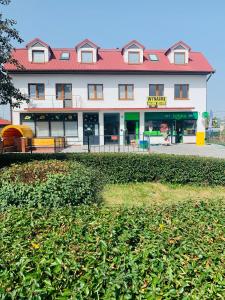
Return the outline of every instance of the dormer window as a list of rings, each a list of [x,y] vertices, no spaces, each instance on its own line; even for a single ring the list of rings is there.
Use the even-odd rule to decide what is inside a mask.
[[[68,52],[62,52],[60,58],[62,60],[69,60],[70,57],[70,53]]]
[[[26,45],[26,47],[28,50],[28,60],[29,62],[38,63],[44,63],[48,62],[51,58],[51,54],[52,52],[49,45],[37,38],[36,38],[30,42]]]
[[[175,44],[166,51],[165,54],[167,56],[170,63],[180,65],[188,64],[189,62],[190,57],[191,49],[188,45],[181,41],[179,41],[179,42]]]
[[[81,62],[84,63],[93,63],[93,51],[81,51]]]
[[[124,60],[125,63],[132,64],[139,64],[143,63],[144,57],[144,46],[137,41],[136,40],[132,40],[132,41],[125,45],[122,49],[122,53]]]
[[[32,53],[32,62],[37,63],[43,63],[45,62],[45,58],[44,51],[42,50],[33,50]]]
[[[185,52],[174,52],[174,63],[177,64],[185,64]]]
[[[139,64],[140,62],[140,52],[129,51],[128,54],[128,63],[131,64]]]
[[[77,61],[80,63],[96,63],[98,59],[98,51],[99,47],[88,39],[85,39],[85,40],[78,44],[75,49],[76,49],[77,55]]]

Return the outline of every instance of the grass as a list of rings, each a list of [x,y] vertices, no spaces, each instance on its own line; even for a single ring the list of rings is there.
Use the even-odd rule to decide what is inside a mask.
[[[225,200],[225,187],[204,187],[189,185],[176,185],[157,183],[132,183],[128,184],[107,185],[103,191],[103,195],[104,201],[106,206],[124,206],[128,207],[135,206],[149,206],[157,204],[161,205],[166,204],[171,204],[179,202],[184,202],[189,200],[196,201],[202,201]]]

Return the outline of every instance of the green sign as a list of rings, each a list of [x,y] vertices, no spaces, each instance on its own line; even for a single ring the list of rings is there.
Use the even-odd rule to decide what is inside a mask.
[[[157,120],[197,120],[198,118],[198,112],[146,112],[145,115],[145,119],[146,121]]]
[[[133,121],[139,121],[140,116],[139,118],[139,112],[126,112],[125,115],[125,121],[130,121],[128,120]]]
[[[202,115],[202,117],[206,119],[209,118],[209,113],[207,112],[203,112]]]

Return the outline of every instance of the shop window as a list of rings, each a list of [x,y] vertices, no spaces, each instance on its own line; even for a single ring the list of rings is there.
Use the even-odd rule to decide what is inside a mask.
[[[40,83],[36,83],[34,84],[28,84],[29,99],[30,98],[36,100],[44,100],[45,98],[45,85]]]
[[[119,87],[119,100],[133,100],[134,98],[134,85],[132,84],[120,84]]]
[[[29,126],[32,130],[35,135],[35,122],[34,115],[32,114],[21,114],[21,124],[24,125]]]
[[[196,132],[197,124],[196,120],[184,120],[183,123],[183,127],[184,135],[196,135]]]
[[[65,123],[65,136],[69,137],[73,137],[78,136],[78,127],[77,118],[77,114],[66,114],[65,117],[64,121]]]
[[[164,96],[164,85],[162,84],[150,84],[149,87],[149,96]]]
[[[189,85],[187,84],[175,84],[174,91],[174,96],[175,100],[188,100],[189,98]]]
[[[163,132],[168,131],[169,129],[169,125],[167,121],[159,120],[152,120],[154,121],[147,120],[149,121],[145,121],[145,131],[146,131],[150,132],[150,135],[155,136],[159,136],[163,134]]]
[[[88,84],[88,99],[91,100],[103,100],[103,85],[101,84]]]

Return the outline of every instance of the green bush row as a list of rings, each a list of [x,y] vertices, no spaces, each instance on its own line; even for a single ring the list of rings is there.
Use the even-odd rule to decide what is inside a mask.
[[[0,167],[6,166],[16,162],[27,162],[33,160],[40,160],[53,159],[77,161],[102,173],[106,181],[112,183],[144,182],[147,181],[158,181],[183,184],[193,183],[196,184],[219,185],[225,185],[225,159],[219,159],[188,156],[153,154],[136,154],[102,153],[90,153],[92,154],[84,153],[60,153],[56,154],[6,154],[0,156]]]
[[[166,207],[157,206],[149,208],[102,208],[90,206],[80,206],[75,210],[68,207],[48,210],[43,208],[39,209],[13,208],[1,214],[0,230],[1,234],[0,245],[0,299],[112,299],[217,299],[224,299],[224,280],[225,276],[224,259],[224,201],[212,202],[190,202]]]
[[[101,180],[96,172],[89,168],[77,162],[67,161],[48,160],[46,161],[35,161],[19,165],[16,164],[2,170],[0,180],[0,210],[3,210],[7,208],[11,205],[17,206],[36,207],[40,206],[47,207],[62,207],[67,205],[76,206],[82,204],[98,203],[100,200],[100,193],[102,185]]]

